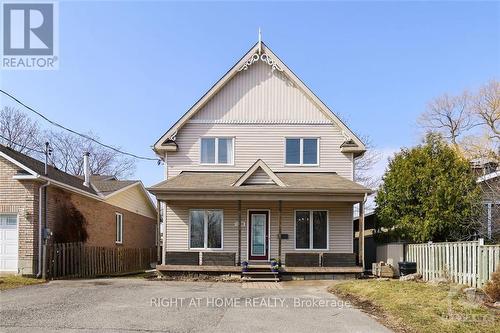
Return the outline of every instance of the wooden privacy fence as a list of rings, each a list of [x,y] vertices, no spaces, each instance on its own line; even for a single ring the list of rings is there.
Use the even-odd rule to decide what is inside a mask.
[[[500,264],[500,245],[484,245],[484,239],[479,239],[478,241],[458,242],[429,243],[419,244],[409,244],[406,253],[406,261],[417,262],[417,272],[421,273],[424,280],[430,280],[436,278],[445,277],[456,283],[467,285],[480,288],[491,278],[491,274],[495,271]]]
[[[140,271],[151,268],[151,263],[156,263],[156,248],[123,248],[119,247],[113,248],[103,247],[87,246],[82,243],[57,243],[47,247],[48,273],[48,277],[53,278],[81,278],[102,276]]]

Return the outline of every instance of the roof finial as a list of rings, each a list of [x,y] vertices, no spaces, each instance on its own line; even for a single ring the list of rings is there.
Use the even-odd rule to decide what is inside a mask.
[[[261,29],[259,26],[258,33],[258,38],[259,50],[259,54],[263,53],[262,52],[262,38]]]

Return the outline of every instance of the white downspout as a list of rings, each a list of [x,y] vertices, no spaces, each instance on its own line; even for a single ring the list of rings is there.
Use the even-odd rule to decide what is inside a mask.
[[[42,237],[42,216],[43,204],[46,200],[46,196],[43,196],[43,202],[42,199],[43,189],[44,189],[50,185],[50,181],[47,181],[47,182],[39,187],[39,199],[38,220],[38,266],[37,279],[38,277],[39,279],[42,274]]]

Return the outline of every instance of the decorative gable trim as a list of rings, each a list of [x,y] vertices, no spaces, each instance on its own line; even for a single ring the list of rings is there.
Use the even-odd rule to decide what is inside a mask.
[[[271,57],[265,53],[264,54],[254,53],[245,63],[238,71],[246,71],[251,65],[260,60],[261,61],[267,64],[272,67],[272,71],[277,70],[281,72],[283,72],[283,68]]]
[[[281,187],[286,187],[285,183],[271,170],[263,160],[259,159],[231,186],[239,186],[244,185],[247,180],[248,180],[254,175],[256,171],[260,169],[264,171],[275,184]]]
[[[358,154],[363,154],[366,149],[364,144],[318,97],[289,69],[264,43],[259,41],[202,97],[156,142],[153,149],[163,159],[163,153],[166,149],[162,144],[167,140],[175,140],[175,136],[178,130],[211,100],[213,96],[219,92],[231,79],[241,71],[247,70],[251,65],[258,61],[262,61],[278,70],[288,77],[292,83],[296,85],[318,108],[322,112],[338,126],[345,135],[347,140],[352,139],[358,147],[350,149]]]

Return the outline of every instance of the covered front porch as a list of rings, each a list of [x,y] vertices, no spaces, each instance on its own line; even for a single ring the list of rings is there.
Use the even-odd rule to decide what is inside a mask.
[[[327,274],[346,273],[353,274],[362,272],[363,250],[357,259],[353,249],[353,206],[360,204],[360,224],[364,223],[364,197],[370,190],[333,173],[286,174],[274,173],[269,177],[274,183],[254,184],[241,173],[229,172],[225,173],[187,172],[149,189],[156,195],[163,217],[163,239],[160,264],[158,270],[170,272],[222,272],[233,273],[240,272],[242,263],[267,265],[271,259],[281,261],[283,273],[308,273]],[[273,177],[279,177],[277,182]]]

